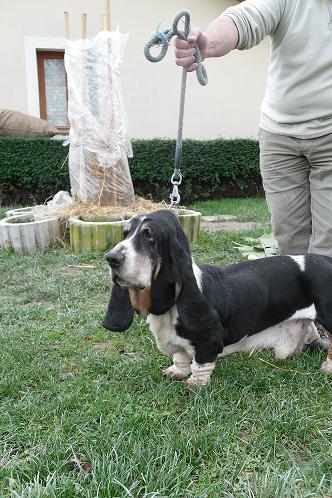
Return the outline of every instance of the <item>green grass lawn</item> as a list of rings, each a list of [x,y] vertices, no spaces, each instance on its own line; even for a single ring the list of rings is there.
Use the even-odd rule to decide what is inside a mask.
[[[242,199],[226,198],[221,200],[215,200],[203,202],[197,202],[189,207],[200,212],[204,215],[223,214],[231,214],[236,215],[239,221],[256,221],[267,225],[270,221],[270,216],[266,206],[266,202],[264,198],[254,198]]]
[[[143,318],[136,317],[133,326],[125,333],[108,333],[100,325],[110,294],[108,271],[102,254],[75,256],[63,248],[29,257],[0,251],[1,299],[0,322],[0,446],[0,497],[53,497],[214,498],[287,498],[326,497],[332,495],[332,411],[331,396],[332,378],[325,377],[318,371],[325,355],[304,353],[291,360],[277,362],[269,351],[250,355],[236,354],[219,361],[210,385],[195,393],[188,393],[183,382],[174,382],[161,376],[159,371],[171,364],[171,359],[159,353]],[[201,235],[200,243],[193,249],[196,261],[223,264],[240,260],[239,254],[233,247],[234,242],[244,242],[244,236],[261,235],[269,226],[258,231],[236,234]],[[236,214],[242,219],[268,223],[268,215],[264,201],[260,200],[228,200],[194,205],[206,214]]]

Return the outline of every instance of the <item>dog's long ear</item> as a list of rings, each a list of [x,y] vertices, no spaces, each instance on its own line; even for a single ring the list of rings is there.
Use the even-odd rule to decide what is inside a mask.
[[[192,268],[192,260],[190,250],[190,246],[189,241],[178,220],[177,219],[176,226],[176,231],[168,240],[169,265],[170,278],[174,280],[178,283],[184,279],[184,273],[188,270],[187,266],[188,267]]]
[[[132,307],[129,295],[128,289],[124,288],[114,285],[112,291],[111,296],[106,314],[102,323],[102,326],[107,329],[113,331],[123,331],[128,329],[132,323],[134,315],[134,311]]]
[[[203,333],[209,341],[209,334],[220,340],[221,349],[224,331],[217,313],[210,305],[198,287],[196,279],[193,271],[191,255],[186,246],[181,243],[178,238],[174,238],[170,243],[170,253],[174,272],[177,277],[177,282],[181,285],[181,289],[176,301],[178,312],[185,328],[194,333]]]

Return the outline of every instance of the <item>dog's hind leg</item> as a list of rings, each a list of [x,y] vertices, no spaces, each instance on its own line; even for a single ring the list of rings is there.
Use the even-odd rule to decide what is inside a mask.
[[[278,341],[274,348],[275,352],[275,358],[280,359],[286,359],[302,351],[303,348],[309,338],[313,340],[317,338],[317,331],[312,321],[306,320],[290,320],[279,324],[279,328]]]
[[[178,352],[173,355],[173,365],[166,369],[162,371],[162,375],[175,380],[179,380],[187,378],[191,373],[191,364],[192,358],[188,355],[186,351],[183,350]]]
[[[305,339],[304,343],[307,345],[312,343],[313,341],[318,340],[320,339],[320,335],[318,331],[317,330],[315,323],[311,320],[308,320],[307,327],[306,325],[305,332]]]
[[[322,363],[321,368],[322,372],[326,374],[328,374],[332,372],[332,334],[329,332],[327,332],[329,340],[329,344],[328,351],[327,359]]]

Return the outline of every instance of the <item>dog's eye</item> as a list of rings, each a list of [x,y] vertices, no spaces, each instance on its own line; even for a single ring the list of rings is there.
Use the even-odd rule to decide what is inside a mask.
[[[146,228],[142,231],[143,233],[144,238],[150,242],[154,242],[154,238],[150,228]]]
[[[123,238],[126,238],[129,233],[129,230],[128,229],[124,229],[123,232]]]

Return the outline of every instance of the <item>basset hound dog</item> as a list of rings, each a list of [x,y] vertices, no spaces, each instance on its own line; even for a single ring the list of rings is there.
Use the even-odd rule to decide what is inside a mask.
[[[113,284],[111,298],[102,326],[113,331],[122,331],[128,329],[132,323],[135,311],[141,315],[145,315],[158,347],[164,353],[173,356],[173,364],[162,373],[173,379],[187,379],[187,385],[194,388],[208,383],[218,357],[241,351],[251,351],[263,348],[273,348],[276,358],[284,359],[302,350],[303,346],[320,337],[312,320],[317,319],[328,331],[332,331],[332,258],[314,254],[295,256],[277,256],[218,267],[207,264],[195,264],[191,256],[189,242],[175,214],[169,210],[161,210],[133,217],[124,228],[124,239],[105,256],[111,268]],[[329,333],[328,356],[320,368],[324,373],[332,372],[332,337]]]

